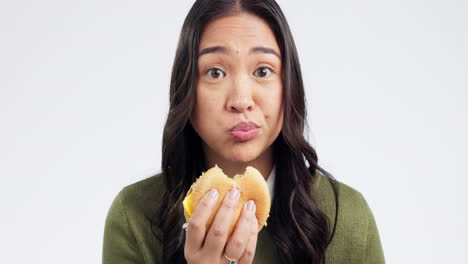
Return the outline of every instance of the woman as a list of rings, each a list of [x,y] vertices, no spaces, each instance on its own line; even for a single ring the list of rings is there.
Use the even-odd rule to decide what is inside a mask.
[[[306,117],[304,90],[299,62],[294,42],[286,20],[278,5],[272,0],[199,0],[194,3],[185,20],[180,37],[173,67],[170,92],[170,109],[163,134],[162,173],[124,188],[113,202],[106,221],[103,257],[103,263],[301,263],[385,263],[377,229],[372,213],[361,193],[334,179],[318,165],[316,152],[303,137]],[[202,199],[204,205],[196,208],[185,231],[181,228],[185,221],[182,202],[191,184],[205,171],[216,164],[229,176],[244,172],[246,166],[253,166],[259,170],[271,186],[272,204],[268,226],[257,232],[254,203],[247,203],[232,235],[227,237],[228,224],[233,215],[232,208],[237,204],[238,194],[234,190],[224,198],[211,191]],[[203,227],[215,201],[222,198],[225,206],[219,208],[210,231]],[[236,131],[240,127],[249,132]]]

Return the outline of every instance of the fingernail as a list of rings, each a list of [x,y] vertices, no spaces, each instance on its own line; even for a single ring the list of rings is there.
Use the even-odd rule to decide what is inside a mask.
[[[216,189],[212,189],[208,194],[209,198],[214,199],[216,199],[218,197],[218,193]]]
[[[228,197],[232,200],[234,200],[238,198],[239,194],[239,190],[236,188],[232,189],[231,189],[228,195]]]
[[[249,200],[247,204],[247,208],[250,212],[254,212],[255,208],[255,202],[253,200]]]

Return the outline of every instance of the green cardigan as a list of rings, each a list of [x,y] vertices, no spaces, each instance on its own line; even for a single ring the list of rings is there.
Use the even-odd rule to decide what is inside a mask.
[[[105,224],[103,250],[103,264],[134,264],[138,263],[155,264],[162,264],[162,245],[152,232],[149,219],[156,211],[165,190],[164,180],[160,173],[153,176],[123,188],[112,203],[107,216]],[[326,252],[326,264],[380,264],[385,263],[378,231],[373,215],[366,201],[358,191],[338,181],[339,187],[339,206],[338,221],[334,237]],[[256,264],[267,264],[280,263],[273,244],[269,234],[268,225],[259,232],[254,262]],[[334,197],[331,185],[323,175],[319,174],[315,185],[319,204],[330,220],[331,229],[333,227],[335,216]]]

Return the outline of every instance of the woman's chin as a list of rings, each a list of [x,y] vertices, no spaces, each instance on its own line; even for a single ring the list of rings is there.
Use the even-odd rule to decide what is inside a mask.
[[[235,163],[247,164],[253,161],[254,160],[255,160],[254,158],[244,157],[236,157],[230,160]]]
[[[231,161],[231,162],[242,163],[249,163],[257,159],[259,155],[260,154],[256,152],[258,151],[248,150],[250,149],[246,149],[237,151],[233,150],[233,152],[227,154],[227,159]]]

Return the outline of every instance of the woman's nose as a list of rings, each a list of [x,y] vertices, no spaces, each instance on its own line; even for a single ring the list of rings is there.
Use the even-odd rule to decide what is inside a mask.
[[[252,93],[254,92],[252,88],[253,84],[249,82],[248,78],[242,77],[244,78],[238,78],[235,80],[233,80],[232,86],[230,90],[231,91],[229,95],[227,103],[227,107],[229,111],[241,112],[253,110],[255,106],[255,102],[254,102]]]

